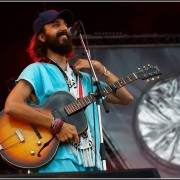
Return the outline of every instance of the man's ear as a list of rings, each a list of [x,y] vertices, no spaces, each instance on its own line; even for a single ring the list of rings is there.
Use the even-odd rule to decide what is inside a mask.
[[[38,36],[38,40],[42,42],[45,42],[45,34],[44,33],[40,33]]]

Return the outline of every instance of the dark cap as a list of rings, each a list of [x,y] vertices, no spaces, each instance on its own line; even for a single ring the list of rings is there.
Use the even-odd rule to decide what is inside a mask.
[[[66,9],[63,10],[58,12],[59,11],[53,10],[48,10],[44,11],[41,13],[40,13],[38,18],[34,21],[33,25],[33,29],[36,34],[42,29],[45,24],[49,23],[54,20],[58,17],[62,17],[68,24],[72,23],[74,18],[72,12],[70,10]]]

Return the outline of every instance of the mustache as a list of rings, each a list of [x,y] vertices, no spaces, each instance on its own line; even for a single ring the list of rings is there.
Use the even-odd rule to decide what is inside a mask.
[[[66,30],[62,31],[57,32],[56,37],[59,38],[61,36],[65,35],[69,38],[70,37],[67,32]]]

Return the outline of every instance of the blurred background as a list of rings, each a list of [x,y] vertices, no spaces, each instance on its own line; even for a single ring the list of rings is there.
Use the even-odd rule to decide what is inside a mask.
[[[180,40],[179,32],[180,32],[180,2],[0,2],[0,24],[1,46],[0,51],[1,55],[0,66],[0,70],[1,74],[0,79],[0,107],[3,111],[5,99],[14,85],[14,81],[25,67],[32,62],[26,51],[33,33],[32,26],[34,20],[40,12],[49,9],[61,10],[66,8],[71,10],[74,15],[75,21],[81,20],[87,33],[82,36],[87,38],[91,52],[92,59],[98,59],[109,69],[118,76],[122,78],[128,74],[136,73],[139,67],[145,73],[159,69],[162,73],[161,77],[148,83],[141,78],[127,85],[127,89],[134,95],[134,102],[127,106],[123,106],[109,105],[110,112],[107,114],[101,106],[103,128],[106,148],[108,167],[109,170],[135,169],[152,168],[157,169],[161,177],[168,178],[179,177],[180,162],[179,127],[180,122],[179,111],[179,90]],[[74,38],[75,56],[72,62],[81,57],[86,58],[78,36]],[[1,165],[1,173],[14,173],[13,169],[4,168],[6,165]],[[152,66],[145,66],[148,64]]]

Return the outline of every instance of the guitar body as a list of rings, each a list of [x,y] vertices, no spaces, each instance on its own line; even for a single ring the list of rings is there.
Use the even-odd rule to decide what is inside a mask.
[[[58,149],[60,142],[56,137],[50,142],[48,146],[44,148],[41,152],[41,156],[38,156],[38,153],[45,143],[49,141],[52,137],[51,132],[47,129],[41,126],[35,126],[36,130],[34,130],[33,126],[21,120],[14,119],[9,116],[2,111],[0,114],[0,125],[1,129],[0,134],[0,152],[2,159],[8,163],[16,168],[27,169],[36,169],[40,167],[45,165],[51,161],[55,155]],[[31,106],[42,113],[51,114],[51,110],[57,109],[66,105],[76,100],[72,95],[67,92],[63,91],[58,91],[50,96],[44,104],[39,106]],[[69,116],[66,116],[63,120],[68,123],[75,125],[77,129],[79,134],[83,133],[87,128],[87,120],[84,112],[85,111],[81,110]],[[38,136],[37,131],[39,134]]]

